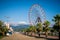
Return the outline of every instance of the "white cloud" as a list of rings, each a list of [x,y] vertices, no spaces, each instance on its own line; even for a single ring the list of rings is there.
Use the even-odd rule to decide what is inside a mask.
[[[28,24],[28,23],[24,21],[21,21],[17,24]]]

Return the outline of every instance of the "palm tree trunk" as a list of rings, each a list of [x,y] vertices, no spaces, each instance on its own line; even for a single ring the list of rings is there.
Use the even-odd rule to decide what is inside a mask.
[[[39,38],[41,34],[39,33],[41,32],[38,32]]]
[[[59,40],[60,38],[60,28],[59,24],[59,20],[58,18],[58,22],[59,32]]]
[[[48,36],[48,32],[45,32],[46,36],[47,39]]]
[[[31,31],[31,35],[32,37],[32,33]]]
[[[60,38],[60,30],[59,32],[59,40]]]
[[[32,33],[31,31],[31,36],[35,36],[33,31]]]
[[[5,34],[3,31],[2,33],[3,37]]]

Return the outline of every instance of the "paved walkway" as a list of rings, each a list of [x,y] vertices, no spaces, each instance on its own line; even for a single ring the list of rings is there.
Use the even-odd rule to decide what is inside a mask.
[[[0,40],[47,40],[44,38],[40,38],[30,37],[17,32],[11,35],[12,36],[5,37],[1,39]]]

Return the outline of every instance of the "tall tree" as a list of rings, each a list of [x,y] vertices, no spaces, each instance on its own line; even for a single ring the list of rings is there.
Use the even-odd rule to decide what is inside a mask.
[[[2,27],[3,23],[4,22],[0,21],[0,27]]]
[[[53,20],[55,23],[53,27],[56,31],[59,31],[60,27],[60,14],[57,14],[56,17],[55,15]]]
[[[59,32],[59,39],[60,37],[60,14],[56,14],[58,15],[55,15],[53,20],[55,23],[53,27],[55,30]]]
[[[40,37],[42,29],[42,25],[41,22],[38,22],[37,25],[37,32],[39,36]]]
[[[2,35],[5,35],[5,32],[9,31],[8,30],[4,24],[4,22],[0,21],[0,33],[2,33]]]
[[[4,22],[0,21],[0,34],[1,32],[4,36],[3,27],[3,23]]]
[[[43,23],[45,27],[45,32],[47,38],[48,35],[49,28],[50,22],[49,21],[46,21]]]
[[[32,36],[34,33],[35,31],[36,33],[36,27],[32,25],[32,26],[29,27],[29,32],[30,30]]]

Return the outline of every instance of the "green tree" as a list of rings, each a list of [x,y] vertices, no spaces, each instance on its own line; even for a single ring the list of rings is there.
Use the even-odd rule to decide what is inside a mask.
[[[31,33],[32,37],[33,35],[36,31],[36,27],[32,25],[29,27],[29,32]]]
[[[39,21],[37,24],[37,32],[39,36],[39,38],[42,30],[42,25]]]
[[[47,38],[48,35],[49,28],[50,22],[49,21],[46,21],[43,23],[45,27],[45,32]]]
[[[3,23],[4,22],[0,21],[0,34],[1,32],[4,36],[3,27]]]
[[[52,36],[54,32],[54,29],[52,29],[50,30],[51,34]]]
[[[1,32],[4,37],[5,34],[8,30],[4,24],[4,22],[0,21],[0,34]]]
[[[59,39],[60,37],[60,14],[56,14],[58,15],[55,15],[53,20],[55,23],[53,27],[54,29],[55,30],[59,32]]]
[[[56,31],[59,31],[60,27],[60,14],[57,14],[56,17],[55,15],[53,20],[55,23],[53,27]]]

